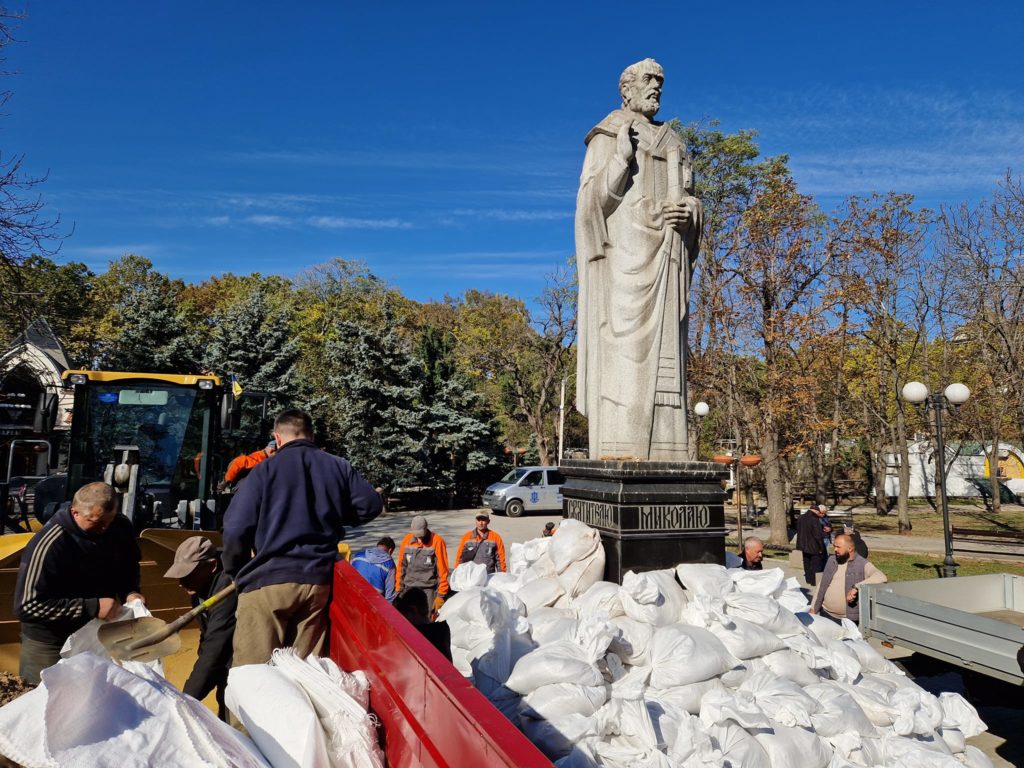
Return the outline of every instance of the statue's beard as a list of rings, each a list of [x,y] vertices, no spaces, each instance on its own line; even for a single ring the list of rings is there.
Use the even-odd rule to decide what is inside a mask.
[[[647,118],[651,118],[656,115],[660,108],[660,101],[658,96],[645,97],[644,95],[634,92],[628,99],[627,105],[630,110],[642,114]]]

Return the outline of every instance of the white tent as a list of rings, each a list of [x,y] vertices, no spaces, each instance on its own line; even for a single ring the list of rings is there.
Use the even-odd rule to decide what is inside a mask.
[[[953,498],[978,497],[982,495],[976,483],[989,483],[989,461],[990,445],[978,442],[968,443],[951,443],[946,445],[946,464],[949,468],[946,481],[947,496]],[[909,446],[909,461],[910,475],[909,498],[936,497],[936,446],[930,440],[913,441]],[[1007,443],[999,443],[999,473],[1013,493],[1024,494],[1024,451]],[[899,473],[900,456],[895,453],[886,453],[886,495],[892,497],[898,495],[900,486]]]

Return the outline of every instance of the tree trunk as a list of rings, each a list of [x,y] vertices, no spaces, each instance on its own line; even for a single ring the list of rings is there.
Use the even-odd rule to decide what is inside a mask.
[[[898,533],[907,534],[911,532],[912,526],[909,515],[910,466],[909,461],[909,448],[906,437],[906,425],[905,416],[902,407],[898,406],[896,414],[896,440],[900,459],[899,474],[900,483],[898,499]]]
[[[887,463],[885,449],[886,442],[884,438],[877,440],[871,457],[873,480],[875,494],[875,503],[876,513],[880,515],[888,515],[889,508],[886,484],[887,474]]]
[[[788,543],[787,512],[785,501],[785,489],[781,469],[778,444],[778,436],[771,419],[768,419],[762,444],[762,453],[767,499],[769,522],[771,530],[770,544],[784,545]]]

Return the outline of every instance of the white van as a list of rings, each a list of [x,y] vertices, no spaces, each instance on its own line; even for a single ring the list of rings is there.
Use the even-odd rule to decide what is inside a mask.
[[[557,467],[527,466],[513,469],[500,481],[488,487],[482,497],[483,504],[495,512],[503,512],[510,517],[519,517],[526,511],[562,511],[561,487],[565,482],[565,478]]]

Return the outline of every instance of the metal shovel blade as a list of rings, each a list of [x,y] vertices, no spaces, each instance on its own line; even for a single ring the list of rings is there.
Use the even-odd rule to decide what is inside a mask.
[[[143,617],[104,624],[98,631],[98,638],[113,659],[149,662],[177,652],[181,646],[181,640],[179,634],[173,634],[166,638],[152,644],[147,644],[133,650],[128,650],[127,646],[140,640],[158,633],[167,626],[167,622],[153,617]]]

